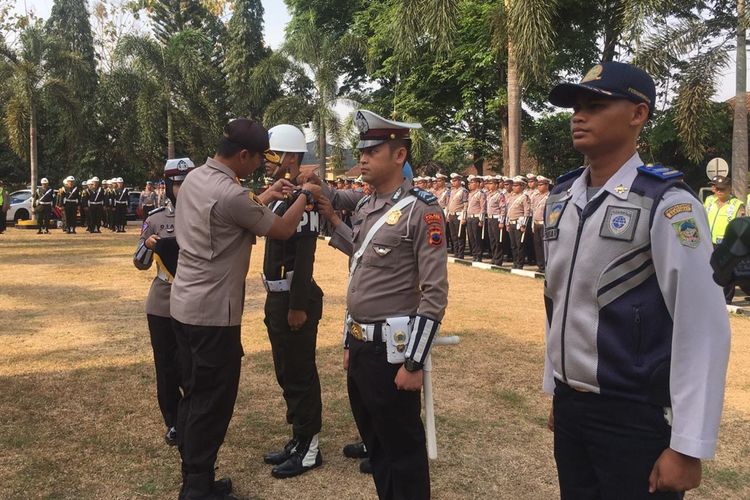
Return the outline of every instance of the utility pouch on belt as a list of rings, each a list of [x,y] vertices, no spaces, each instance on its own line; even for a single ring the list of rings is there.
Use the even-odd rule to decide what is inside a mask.
[[[386,318],[386,326],[383,330],[384,339],[386,344],[387,360],[390,364],[401,364],[405,362],[405,355],[409,340],[413,319],[407,315],[402,317]]]

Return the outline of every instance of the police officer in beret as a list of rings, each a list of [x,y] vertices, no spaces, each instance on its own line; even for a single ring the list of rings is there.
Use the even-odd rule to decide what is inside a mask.
[[[573,109],[571,128],[574,149],[588,157],[589,165],[561,177],[546,202],[544,235],[547,259],[545,295],[547,326],[544,390],[554,396],[550,419],[562,499],[626,498],[630,499],[681,498],[684,491],[697,487],[701,479],[701,461],[715,455],[729,351],[730,330],[721,289],[713,281],[709,261],[712,250],[707,219],[702,204],[682,181],[682,173],[663,166],[644,166],[636,150],[638,136],[654,110],[655,86],[650,76],[638,67],[609,61],[592,68],[579,84],[563,83],[551,90],[550,103]]]
[[[237,119],[226,124],[215,155],[188,175],[182,185],[180,207],[175,216],[175,231],[179,248],[179,264],[170,294],[170,312],[175,330],[182,373],[183,395],[179,405],[176,432],[182,461],[183,481],[182,494],[186,500],[228,498],[224,493],[214,489],[214,465],[233,413],[240,375],[240,361],[243,355],[240,328],[244,304],[246,278],[252,245],[259,234],[280,240],[289,238],[295,233],[306,207],[320,191],[318,186],[306,184],[295,195],[284,215],[280,218],[265,206],[275,199],[282,199],[292,184],[282,179],[258,196],[240,185],[238,178],[246,178],[262,165],[269,146],[268,131],[258,123],[247,119]]]
[[[286,422],[292,426],[292,437],[281,450],[268,453],[264,456],[264,461],[275,466],[271,474],[278,479],[297,476],[322,465],[322,455],[318,445],[322,422],[321,388],[316,363],[316,348],[318,324],[322,316],[323,292],[313,278],[314,259],[321,219],[313,204],[309,205],[298,222],[295,234],[287,240],[266,238],[263,277],[266,290],[265,321],[272,350],[275,373],[286,403]],[[307,150],[304,132],[290,124],[281,124],[269,129],[269,148],[278,158],[268,164],[274,181],[287,178],[296,185],[302,159]],[[268,206],[274,214],[283,215],[289,208],[290,200],[275,200]]]
[[[350,278],[347,290],[347,318],[344,329],[344,358],[350,402],[357,426],[366,446],[379,499],[430,499],[430,481],[424,429],[420,415],[423,368],[447,305],[447,254],[444,237],[444,217],[435,195],[411,186],[411,181],[404,177],[403,168],[408,161],[411,143],[409,131],[422,125],[390,121],[363,109],[356,113],[355,122],[360,132],[361,169],[364,181],[374,186],[374,194],[362,199],[356,208],[353,221],[358,223],[351,229],[339,221],[330,244],[350,254]]]

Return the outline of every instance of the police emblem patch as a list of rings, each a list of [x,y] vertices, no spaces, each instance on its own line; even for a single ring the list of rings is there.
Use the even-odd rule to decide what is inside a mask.
[[[555,227],[558,225],[560,217],[565,206],[565,202],[558,202],[553,204],[546,215],[545,227]]]
[[[695,218],[690,218],[680,221],[674,222],[672,225],[675,230],[680,243],[684,246],[691,248],[696,248],[700,243],[700,237]]]
[[[187,171],[188,167],[187,163],[183,160],[180,160],[177,164],[177,169],[179,172],[183,172]]]
[[[626,207],[608,206],[600,230],[600,236],[605,238],[616,239],[627,241],[632,241],[640,213],[640,209]]]
[[[440,246],[443,241],[443,231],[442,226],[435,225],[431,225],[428,229],[428,241],[429,245],[434,246]]]
[[[370,127],[366,119],[362,113],[358,112],[355,118],[355,123],[360,133],[364,134],[368,132]]]

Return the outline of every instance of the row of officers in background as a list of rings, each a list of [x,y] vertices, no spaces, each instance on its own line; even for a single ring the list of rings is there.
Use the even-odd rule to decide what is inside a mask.
[[[40,185],[33,193],[33,207],[38,227],[38,234],[48,234],[55,207],[59,208],[64,233],[75,234],[79,216],[83,227],[90,233],[100,233],[102,227],[109,229],[113,232],[125,232],[130,194],[130,190],[124,186],[124,180],[120,177],[102,181],[98,177],[94,177],[78,185],[74,176],[68,176],[59,189],[53,189],[46,178],[41,178]],[[165,204],[167,197],[153,189],[153,185],[149,182],[146,188],[141,194],[141,202],[139,206],[143,211],[144,219],[148,212]]]
[[[485,253],[489,253],[491,265],[501,265],[505,259],[512,259],[513,268],[521,269],[527,263],[536,263],[540,273],[544,271],[543,233],[544,229],[544,208],[552,182],[545,177],[532,174],[511,178],[500,176],[467,176],[465,185],[463,176],[454,172],[448,176],[438,173],[433,180],[420,177],[415,178],[415,186],[429,189],[437,197],[439,205],[444,211],[448,227],[449,249],[455,257],[461,259],[465,258],[467,238],[472,261],[481,262]],[[431,180],[432,186],[427,185]]]

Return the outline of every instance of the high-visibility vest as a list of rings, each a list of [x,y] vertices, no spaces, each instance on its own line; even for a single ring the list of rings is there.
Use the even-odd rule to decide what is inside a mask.
[[[717,200],[708,207],[707,212],[711,233],[712,242],[717,245],[723,240],[728,224],[737,217],[739,212],[745,205],[737,198],[732,196],[724,205],[720,206]]]
[[[704,206],[706,210],[708,210],[712,204],[716,202],[717,199],[715,194],[710,194],[712,195],[707,196],[705,200],[704,201]],[[750,195],[748,195],[749,201],[750,199]]]

